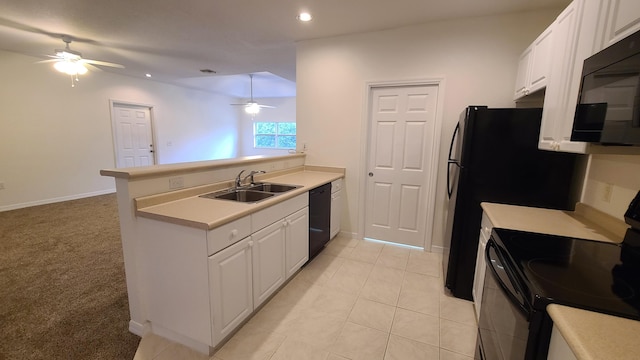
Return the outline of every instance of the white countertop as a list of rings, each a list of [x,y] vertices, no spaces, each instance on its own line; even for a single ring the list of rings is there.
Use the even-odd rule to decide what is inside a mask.
[[[494,227],[548,234],[593,240],[618,243],[622,242],[624,231],[620,232],[620,228],[626,229],[624,222],[611,219],[609,215],[602,213],[594,215],[595,209],[585,209],[586,205],[580,204],[576,208],[576,212],[539,208],[492,203],[481,203],[482,208],[491,221]],[[609,228],[598,225],[611,222],[618,222]]]
[[[200,194],[149,206],[141,207],[136,210],[136,215],[142,217],[198,228],[209,230],[247,215],[258,210],[263,209],[306,192],[316,187],[344,177],[344,169],[332,168],[326,168],[325,171],[315,171],[305,170],[268,178],[264,180],[269,182],[302,186],[300,188],[280,194],[256,203],[244,203],[225,200],[202,198],[198,196],[212,191],[205,191]]]
[[[631,360],[640,358],[640,321],[633,320],[570,307],[552,304],[547,307],[549,315],[578,360]]]

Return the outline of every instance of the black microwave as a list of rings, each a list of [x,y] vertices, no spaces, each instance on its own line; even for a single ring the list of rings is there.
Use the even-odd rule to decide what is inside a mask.
[[[605,145],[640,145],[640,30],[584,60],[577,107],[571,137],[571,141],[579,141],[597,143]]]

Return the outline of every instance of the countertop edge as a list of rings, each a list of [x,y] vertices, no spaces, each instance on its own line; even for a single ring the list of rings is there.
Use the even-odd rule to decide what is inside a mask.
[[[640,349],[640,344],[637,340],[637,336],[640,331],[640,322],[625,318],[557,304],[549,304],[547,310],[556,327],[578,360],[615,359],[620,360],[635,359],[637,353]]]
[[[260,210],[264,209],[295,197],[306,192],[315,187],[343,178],[345,173],[344,168],[336,168],[308,166],[304,166],[297,172],[293,172],[285,171],[286,175],[304,174],[306,172],[324,173],[330,175],[323,182],[308,186],[303,186],[289,192],[283,193],[266,200],[255,203],[233,203],[243,209],[230,210],[228,216],[220,217],[208,222],[194,221],[188,219],[164,215],[156,213],[150,210],[164,204],[176,201],[181,201],[211,191],[212,186],[215,187],[224,186],[227,182],[198,187],[195,190],[195,194],[189,189],[184,189],[177,193],[180,198],[175,198],[176,194],[167,193],[138,198],[134,200],[136,207],[135,212],[136,216],[205,230],[210,230],[248,215]],[[276,179],[283,174],[279,172],[278,176],[268,177]],[[223,202],[226,200],[210,200]],[[265,180],[268,178],[264,178],[260,180]]]

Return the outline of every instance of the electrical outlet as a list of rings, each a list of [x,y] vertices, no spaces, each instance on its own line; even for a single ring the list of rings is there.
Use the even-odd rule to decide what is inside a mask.
[[[602,195],[602,201],[607,202],[605,203],[610,203],[612,195],[613,187],[613,185],[608,183],[606,183],[603,190]]]
[[[0,182],[0,190],[4,190],[5,188],[4,182]]]
[[[184,181],[183,177],[175,177],[169,179],[169,188],[172,189],[176,189],[183,188],[184,186]]]

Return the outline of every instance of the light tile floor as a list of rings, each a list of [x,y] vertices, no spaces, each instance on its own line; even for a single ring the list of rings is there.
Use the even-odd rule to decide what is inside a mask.
[[[472,303],[445,295],[443,289],[441,255],[388,244],[338,237],[332,240],[320,255],[306,266],[219,350],[209,360],[282,360],[286,359],[333,360],[357,359],[376,360],[411,360],[415,359],[472,360],[476,344],[476,321]],[[172,359],[205,360],[209,357],[150,334],[142,339],[134,360],[164,360]]]

